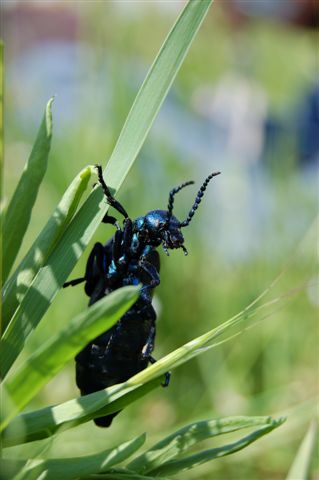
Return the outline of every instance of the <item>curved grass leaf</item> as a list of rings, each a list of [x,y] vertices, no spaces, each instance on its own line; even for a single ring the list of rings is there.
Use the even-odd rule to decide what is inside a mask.
[[[113,192],[121,185],[128,171],[140,150],[153,121],[177,73],[195,35],[211,4],[211,0],[192,0],[187,4],[163,45],[146,79],[141,88],[129,114],[106,170],[106,179]],[[101,189],[95,189],[74,217],[64,234],[47,260],[44,268],[39,271],[13,318],[13,328],[17,333],[10,331],[10,335],[22,336],[22,341],[16,345],[20,351],[27,337],[42,318],[57,293],[74,267],[101,221],[108,207],[103,197]]]
[[[315,448],[316,444],[317,436],[317,421],[312,421],[306,434],[302,441],[302,442],[295,458],[286,478],[286,480],[306,480],[310,478],[310,470],[311,462]]]
[[[11,418],[24,407],[43,386],[71,359],[91,340],[111,328],[136,300],[138,296],[138,287],[128,286],[117,290],[105,297],[77,316],[63,329],[43,345],[30,357],[20,367],[17,371],[7,377],[1,385],[10,399],[11,408],[4,420],[1,428],[7,425]],[[4,355],[15,347],[9,344],[3,344]]]
[[[33,480],[38,478],[42,478],[48,480],[56,480],[62,478],[65,480],[70,480],[82,477],[88,475],[101,473],[122,462],[135,453],[145,442],[145,433],[114,448],[109,449],[92,455],[70,458],[37,459],[25,461],[22,467],[22,460],[4,460],[2,468],[6,471],[10,471],[11,478],[15,475],[15,480]]]
[[[9,321],[31,284],[35,276],[39,270],[44,264],[68,225],[76,210],[83,194],[86,189],[94,167],[88,166],[81,171],[74,179],[53,212],[47,223],[13,274],[9,279],[4,286],[3,305],[3,324],[4,328],[8,325]]]
[[[156,362],[156,363],[150,366],[127,381],[127,384],[134,385],[148,382],[162,375],[167,371],[178,366],[207,351],[207,348],[202,348],[207,345],[230,329],[251,318],[261,311],[272,308],[275,304],[280,305],[286,301],[286,296],[282,294],[282,296],[258,306],[254,305],[261,296],[249,305],[243,310],[227,321],[185,344]],[[218,346],[220,342],[210,345],[211,348]]]
[[[179,460],[174,460],[163,463],[158,467],[148,472],[149,475],[157,476],[168,475],[170,476],[193,468],[212,460],[218,458],[234,453],[246,447],[282,424],[285,419],[271,419],[269,416],[265,426],[256,430],[250,434],[237,441],[215,448],[206,450]]]
[[[58,246],[54,250],[47,260],[46,264],[37,273],[12,318],[1,340],[1,353],[3,359],[0,366],[1,370],[1,375],[5,376],[23,347],[27,338],[36,327],[65,281],[68,268],[72,269],[75,263],[74,259],[78,258],[81,242],[75,242],[70,250],[65,249],[69,235],[69,229],[67,228],[62,239],[58,242]],[[80,228],[83,232],[87,229],[83,223]],[[72,231],[75,238],[78,229]]]
[[[128,464],[127,468],[141,474],[148,474],[152,472],[162,465],[170,461],[174,458],[181,456],[191,448],[203,440],[247,428],[252,428],[257,426],[262,427],[281,424],[283,420],[282,419],[274,421],[271,417],[260,416],[256,417],[248,417],[241,416],[237,417],[229,417],[197,422],[186,426],[165,438]]]
[[[48,158],[51,144],[52,130],[52,118],[51,109],[53,98],[51,98],[47,104],[43,119],[38,132],[37,137],[29,158],[26,164],[22,175],[8,207],[4,220],[3,231],[3,281],[7,278],[20,248],[23,238],[28,226],[35,201],[37,196],[38,190],[47,168]]]
[[[109,414],[123,408],[158,386],[161,382],[160,377],[167,371],[187,361],[192,358],[205,352],[201,347],[207,344],[235,325],[253,316],[262,309],[270,307],[281,299],[276,299],[256,307],[255,301],[234,317],[199,337],[192,340],[131,378],[126,382],[89,395],[66,402],[57,406],[49,407],[29,413],[20,415],[11,422],[6,432],[4,440],[4,445],[12,445],[48,437],[61,428],[68,429],[90,420],[95,417]]]
[[[144,395],[161,384],[161,380],[157,379],[144,385],[128,386],[126,383],[113,386],[107,389],[68,401],[56,406],[52,406],[31,412],[19,415],[13,419],[3,433],[2,442],[3,447],[7,447],[43,439],[51,436],[57,432],[64,431],[93,419],[93,418],[115,412],[123,408]]]

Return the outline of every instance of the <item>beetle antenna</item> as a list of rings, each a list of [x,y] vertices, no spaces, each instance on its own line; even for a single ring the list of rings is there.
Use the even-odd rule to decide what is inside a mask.
[[[124,216],[125,219],[129,217],[126,211],[122,205],[113,197],[109,189],[104,180],[102,166],[98,164],[95,165],[95,166],[97,170],[98,178],[99,183],[103,190],[104,194],[105,195],[107,199],[107,203]]]
[[[201,201],[208,184],[211,179],[216,176],[220,174],[222,172],[216,172],[212,173],[207,177],[202,185],[199,190],[195,199],[195,201],[188,215],[186,220],[180,223],[179,226],[182,227],[188,226],[198,207]]]
[[[169,196],[167,212],[168,212],[167,219],[166,223],[168,224],[172,215],[174,203],[174,196],[181,190],[185,187],[189,185],[194,184],[194,181],[188,181],[186,182],[185,182],[179,186],[174,188],[170,191]]]

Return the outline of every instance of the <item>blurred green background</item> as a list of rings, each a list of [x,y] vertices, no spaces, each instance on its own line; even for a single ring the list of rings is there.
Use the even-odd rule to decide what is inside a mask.
[[[288,415],[285,425],[245,451],[205,465],[178,478],[276,479],[285,477],[310,420],[315,416],[318,397],[318,271],[316,265],[319,135],[318,35],[310,2],[234,1],[216,1],[204,23],[142,150],[121,191],[119,197],[133,218],[153,209],[166,207],[169,190],[183,181],[193,178],[198,186],[211,171],[221,170],[223,174],[212,182],[192,224],[184,231],[189,257],[176,250],[168,257],[161,253],[161,284],[156,291],[154,302],[159,315],[155,357],[159,358],[194,337],[216,326],[241,310],[267,288],[281,272],[283,276],[268,295],[267,301],[287,293],[286,305],[265,318],[260,314],[248,325],[256,324],[235,338],[174,371],[169,389],[155,391],[120,414],[108,430],[98,429],[92,422],[68,431],[50,444],[49,456],[89,454],[115,445],[146,430],[150,443],[181,426],[195,420],[232,415]],[[54,129],[49,168],[33,213],[32,224],[22,248],[20,258],[30,245],[73,177],[87,164],[106,164],[137,91],[165,37],[184,3],[155,1],[141,2],[44,2],[12,1],[2,3],[3,35],[6,44],[5,141],[4,203],[11,196],[29,153],[47,100],[56,94],[53,110]],[[27,343],[31,352],[86,306],[88,300],[80,286],[61,292],[40,326]],[[59,403],[78,395],[74,378],[74,366],[72,362],[41,392],[29,409]],[[176,199],[175,213],[182,221],[186,216],[197,192],[195,187],[184,190]],[[105,241],[114,233],[111,227],[101,226],[71,277],[82,276],[88,254],[95,241]]]

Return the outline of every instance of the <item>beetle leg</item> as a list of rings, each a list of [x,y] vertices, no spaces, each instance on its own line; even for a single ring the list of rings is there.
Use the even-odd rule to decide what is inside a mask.
[[[106,213],[102,220],[102,223],[106,224],[110,224],[114,225],[117,229],[118,230],[120,230],[120,227],[118,222],[116,218],[107,214]]]
[[[152,328],[147,341],[145,350],[142,355],[145,358],[152,364],[156,363],[156,359],[150,354],[153,350],[154,344],[155,328]],[[169,384],[170,379],[171,375],[171,371],[164,373],[164,381],[162,384],[163,387],[167,387]]]
[[[142,357],[145,359],[149,360],[150,357],[154,347],[155,333],[155,322],[151,328],[142,352]]]
[[[166,243],[163,243],[163,249],[166,255],[169,256],[168,248],[167,247]]]
[[[86,279],[85,277],[81,277],[81,278],[74,279],[70,281],[66,282],[63,284],[63,288],[65,288],[69,286],[75,286],[85,281],[86,281]]]
[[[160,262],[159,253],[155,250],[154,249],[150,250],[146,248],[142,255],[145,259],[155,267],[158,273],[160,272]]]
[[[164,388],[169,386],[171,376],[171,372],[169,371],[164,374],[164,382],[161,384]]]
[[[160,279],[159,274],[157,270],[154,265],[149,262],[142,257],[139,263],[139,268],[142,275],[145,274],[150,278],[150,283],[147,285],[151,287],[157,287],[160,283]]]
[[[118,262],[122,254],[122,245],[123,234],[122,230],[117,230],[114,236],[114,238],[112,248],[112,257],[116,266],[119,267],[119,262]]]
[[[164,382],[162,384],[163,387],[167,387],[169,384],[171,376],[171,372],[169,371],[164,374]],[[150,355],[148,358],[151,364],[152,364],[156,363],[156,359]]]
[[[181,245],[180,249],[181,248],[182,248],[185,256],[189,255],[188,254],[188,251],[184,245]]]
[[[131,245],[133,234],[132,227],[132,223],[131,219],[127,218],[125,221],[124,225],[123,234],[123,251],[124,255],[128,252]]]
[[[126,211],[122,205],[113,197],[108,187],[105,182],[103,177],[103,173],[101,165],[95,165],[95,166],[97,170],[99,183],[103,190],[104,194],[105,195],[107,199],[107,203],[111,206],[126,218],[128,218],[128,215]]]
[[[115,234],[112,246],[112,258],[118,270],[123,269],[127,264],[129,260],[127,257],[127,253],[129,252],[129,247],[131,243],[132,237],[132,222],[128,217],[124,222],[124,227],[123,231],[120,229],[117,230]]]

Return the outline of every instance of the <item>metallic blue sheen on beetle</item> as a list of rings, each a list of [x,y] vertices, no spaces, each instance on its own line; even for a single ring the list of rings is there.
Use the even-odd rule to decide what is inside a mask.
[[[153,289],[160,284],[160,263],[158,249],[161,245],[168,256],[170,249],[182,249],[187,256],[187,252],[181,228],[188,226],[200,203],[210,180],[221,172],[211,173],[205,180],[198,192],[193,205],[186,219],[181,222],[173,215],[174,197],[183,188],[195,182],[188,181],[170,191],[167,210],[154,210],[134,220],[130,219],[125,209],[112,195],[103,178],[101,165],[96,165],[99,183],[105,195],[108,204],[124,217],[123,227],[121,227],[115,218],[106,214],[101,222],[116,226],[116,233],[106,244],[96,243],[89,256],[84,277],[65,282],[64,287],[76,285],[85,281],[85,293],[90,297],[89,306],[113,291],[124,286],[142,284],[139,298],[135,303],[112,328],[90,342],[76,357],[76,382],[83,396],[125,381],[156,361],[151,355],[154,348],[156,314],[152,304]],[[97,426],[109,427],[118,412],[93,419]],[[166,372],[162,386],[168,386],[171,372]]]

